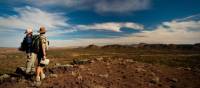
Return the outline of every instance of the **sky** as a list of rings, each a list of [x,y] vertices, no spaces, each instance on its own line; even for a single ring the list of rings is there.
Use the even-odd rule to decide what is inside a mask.
[[[34,34],[38,34],[37,32],[41,26],[45,26],[47,30],[46,34],[50,43],[50,47],[67,47],[86,46],[92,44],[100,45],[117,44],[130,44],[147,43],[152,44],[156,43],[163,44],[191,44],[200,43],[200,0],[0,0],[0,47],[19,47],[25,35],[24,33],[27,28],[31,28],[34,30]]]

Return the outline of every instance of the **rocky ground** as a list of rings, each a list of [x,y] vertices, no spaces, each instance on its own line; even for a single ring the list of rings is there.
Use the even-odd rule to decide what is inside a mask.
[[[71,64],[62,65],[58,63],[53,67],[51,68],[45,68],[47,77],[42,82],[40,86],[36,85],[34,81],[34,77],[27,78],[16,74],[11,74],[7,75],[5,74],[0,77],[1,82],[0,83],[0,88],[32,88],[36,87],[45,88],[199,88],[200,84],[200,73],[199,69],[195,69],[179,67],[178,68],[153,64],[144,63],[135,61],[131,59],[115,58],[112,59],[100,57],[95,59],[78,61],[74,60]]]

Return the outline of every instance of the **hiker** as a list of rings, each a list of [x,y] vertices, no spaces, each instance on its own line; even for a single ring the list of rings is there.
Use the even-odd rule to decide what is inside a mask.
[[[39,39],[37,53],[38,64],[36,70],[36,81],[40,81],[45,78],[45,75],[43,69],[45,66],[46,65],[47,65],[49,61],[50,60],[46,59],[46,54],[47,56],[46,51],[48,48],[48,44],[47,37],[45,35],[46,31],[45,27],[40,27],[39,31],[37,32],[41,33],[39,35]]]
[[[25,32],[26,36],[24,38],[20,48],[21,51],[25,51],[27,55],[27,59],[25,72],[26,74],[30,73],[34,73],[35,71],[35,67],[34,67],[36,55],[33,51],[32,43],[32,39],[33,33],[32,35],[33,30],[30,28],[28,28],[28,30],[27,28]]]

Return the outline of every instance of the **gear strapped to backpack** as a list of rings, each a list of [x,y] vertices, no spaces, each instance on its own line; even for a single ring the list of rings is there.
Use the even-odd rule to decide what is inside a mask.
[[[41,42],[42,40],[44,44],[45,42],[45,49],[48,50],[49,41],[46,40],[48,39],[44,36],[41,37],[40,35],[33,35],[32,40],[32,46],[35,53],[39,52]]]
[[[19,48],[20,51],[25,51],[30,52],[32,47],[32,37],[30,37],[26,36],[26,38],[25,36],[22,42],[21,41],[21,46]]]

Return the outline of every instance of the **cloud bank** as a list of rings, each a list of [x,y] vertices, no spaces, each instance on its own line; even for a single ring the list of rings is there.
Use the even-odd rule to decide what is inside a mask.
[[[124,13],[137,11],[144,10],[150,8],[150,0],[119,0],[33,0],[29,1],[30,4],[34,4],[36,6],[42,6],[40,7],[47,6],[56,6],[60,7],[71,8],[81,10],[89,10],[87,9],[93,10],[100,13],[110,12],[119,13]]]
[[[147,31],[146,27],[142,24],[137,23],[133,22],[107,22],[91,24],[86,25],[82,24],[69,24],[68,21],[68,17],[64,16],[64,14],[60,13],[51,13],[40,9],[27,6],[28,7],[20,8],[15,8],[15,10],[17,14],[16,15],[0,16],[0,36],[1,46],[19,46],[20,42],[23,37],[23,33],[27,27],[32,27],[36,30],[38,30],[40,26],[44,26],[47,27],[48,32],[47,34],[52,37],[57,37],[58,39],[53,39],[55,38],[50,39],[51,43],[51,46],[61,47],[66,46],[81,46],[91,44],[105,45],[106,44],[125,44],[142,43],[140,42],[149,43],[172,43],[176,44],[185,43],[199,43],[200,41],[200,19],[199,21],[200,15],[194,15],[180,19],[175,19],[171,21],[162,22],[162,23],[155,28]],[[83,31],[87,30],[94,31],[98,30],[103,31],[110,31],[114,33],[121,32],[123,33],[122,28],[129,28],[129,30],[139,30],[140,32],[130,34],[123,36],[112,38],[114,37],[100,38],[81,38],[80,34],[80,38],[72,39],[64,39],[62,38],[66,33],[71,32]],[[59,35],[61,38],[63,39],[59,39]]]
[[[200,41],[200,20],[195,21],[193,20],[186,20],[184,19],[186,18],[181,18],[185,20],[180,20],[182,21],[176,19],[171,21],[165,22],[164,22],[156,27],[155,29],[151,30],[141,30],[141,32],[139,33],[133,33],[127,36],[123,36],[116,38],[93,38],[83,39],[67,40],[62,41],[58,40],[53,41],[53,42],[57,42],[59,45],[66,46],[85,46],[91,44],[103,45],[110,44],[124,44],[143,43],[154,43],[177,44],[190,44],[199,43]],[[192,17],[196,19],[198,18]]]
[[[20,42],[24,35],[23,34],[26,28],[33,28],[35,32],[36,31],[38,30],[40,26],[44,26],[46,27],[48,32],[47,35],[53,37],[57,36],[57,37],[62,35],[63,34],[74,32],[81,30],[100,30],[116,32],[121,32],[121,30],[120,29],[125,27],[128,28],[136,30],[140,30],[144,29],[143,25],[132,22],[124,22],[126,23],[120,22],[113,22],[99,23],[88,25],[82,25],[80,24],[76,25],[72,24],[74,25],[68,23],[68,18],[61,13],[52,13],[36,8],[28,6],[27,6],[23,8],[15,8],[14,11],[18,14],[14,15],[0,16],[0,37],[4,37],[2,38],[0,38],[0,41],[3,41],[1,46],[7,46],[7,43],[12,45],[13,46],[20,45]],[[52,45],[58,46],[56,43]],[[16,43],[10,43],[11,41]],[[4,38],[5,36],[6,38],[6,39]]]
[[[38,31],[40,26],[45,26],[49,32],[48,36],[49,35],[52,36],[57,35],[60,33],[60,29],[64,27],[66,27],[68,26],[67,22],[66,24],[67,18],[62,15],[64,14],[58,13],[51,13],[41,10],[40,9],[27,6],[26,7],[20,8],[14,8],[14,11],[18,14],[14,15],[10,15],[2,16],[0,18],[0,35],[1,47],[15,47],[20,45],[20,43],[24,36],[23,34],[26,28],[32,28],[35,30],[33,31]],[[67,32],[66,29],[65,31]]]
[[[67,26],[69,25],[65,22],[67,21],[66,17],[62,16],[62,14],[58,13],[51,13],[44,11],[40,10],[40,9],[27,6],[24,8],[15,8],[16,13],[18,13],[18,15],[13,15],[4,17],[0,17],[0,26],[5,28],[12,29],[21,29],[25,30],[23,29],[30,27],[34,27],[34,29],[39,29],[40,26],[44,26],[48,28],[49,30],[54,29],[58,29],[60,27]],[[2,30],[1,28],[0,30]]]

